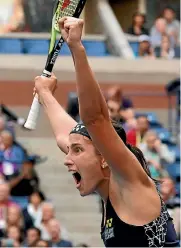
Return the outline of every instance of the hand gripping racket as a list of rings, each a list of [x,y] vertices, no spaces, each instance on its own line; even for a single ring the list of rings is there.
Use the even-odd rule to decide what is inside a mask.
[[[50,40],[49,51],[45,68],[43,71],[42,76],[45,77],[50,77],[52,71],[60,50],[61,50],[64,40],[62,36],[56,44],[56,38],[58,33],[61,33],[61,29],[60,31],[58,23],[59,19],[65,16],[71,16],[76,18],[80,18],[79,17],[84,7],[86,0],[55,0],[53,15],[52,22],[51,38]],[[24,126],[25,128],[33,130],[36,128],[37,120],[39,115],[40,107],[41,106],[38,100],[38,96],[36,94],[35,96],[32,103],[28,117]]]

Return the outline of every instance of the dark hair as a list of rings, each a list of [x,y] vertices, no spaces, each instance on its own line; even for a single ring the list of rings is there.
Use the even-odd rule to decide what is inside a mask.
[[[144,25],[146,21],[146,16],[143,14],[137,11],[137,12],[134,13],[132,17],[132,25],[136,24],[135,23],[134,19],[136,18],[134,17],[141,16],[144,20]]]
[[[41,230],[39,228],[35,227],[29,227],[31,228],[27,229],[27,234],[28,232],[28,231],[33,230],[35,230],[38,234],[40,238],[41,236]]]
[[[29,201],[30,203],[30,199],[33,194],[35,194],[39,195],[39,196],[41,200],[41,201],[45,201],[46,199],[45,195],[40,191],[38,190],[34,190],[30,196],[29,197]]]
[[[148,123],[149,124],[148,116],[144,114],[140,114],[136,116],[136,119],[142,118],[146,118],[145,119]]]
[[[170,6],[166,6],[163,10],[163,14],[165,10],[169,10],[175,13],[177,12]]]
[[[132,144],[127,144],[127,140],[126,133],[121,124],[122,123],[117,122],[113,120],[111,121],[114,128],[117,133],[123,142],[127,147],[135,156],[140,163],[143,168],[149,177],[151,178],[151,174],[147,163],[142,152],[139,148],[136,147],[131,145]]]

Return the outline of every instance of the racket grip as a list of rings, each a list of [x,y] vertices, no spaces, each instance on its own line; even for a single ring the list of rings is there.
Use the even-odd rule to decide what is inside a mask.
[[[30,110],[28,117],[25,124],[24,123],[24,127],[28,129],[33,130],[36,128],[37,121],[39,114],[41,105],[40,104],[38,100],[38,95],[36,94],[33,100]]]
[[[33,130],[37,127],[36,126],[39,114],[41,105],[38,100],[38,95],[36,94],[33,100],[30,110],[28,117],[25,124],[24,123],[24,127],[28,129]],[[40,76],[45,77],[51,77],[51,72],[50,72],[45,69],[44,68],[42,75]]]

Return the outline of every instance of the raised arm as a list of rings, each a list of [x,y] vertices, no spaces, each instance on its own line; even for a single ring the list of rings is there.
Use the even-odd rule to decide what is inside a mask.
[[[69,134],[70,132],[77,123],[72,119],[60,105],[54,97],[52,93],[54,92],[57,84],[57,79],[53,76],[50,78],[36,77],[35,82],[35,86],[37,94],[38,93],[40,101],[48,117],[57,142],[57,144],[61,150],[65,153],[67,153],[67,147]]]
[[[83,26],[83,21],[73,18],[63,18],[60,22],[60,26],[62,30],[62,33],[71,51],[75,66],[76,75],[77,81],[77,89],[79,101],[80,109],[80,113],[81,119],[86,126],[92,138],[94,143],[106,160],[111,168],[113,172],[116,172],[116,174],[130,182],[136,181],[138,182],[141,180],[145,182],[147,178],[147,176],[136,158],[127,148],[117,134],[114,129],[110,120],[108,111],[107,106],[98,84],[89,65],[85,50],[81,42],[81,38]]]

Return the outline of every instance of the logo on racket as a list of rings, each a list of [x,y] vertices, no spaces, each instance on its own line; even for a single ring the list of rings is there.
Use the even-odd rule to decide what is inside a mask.
[[[62,5],[62,11],[66,8],[68,7],[71,2],[71,0],[64,0],[63,4]]]

